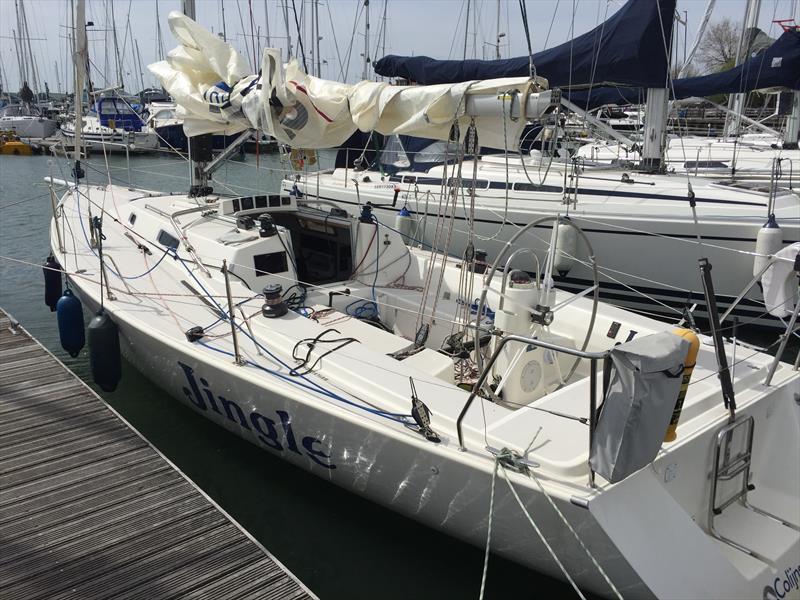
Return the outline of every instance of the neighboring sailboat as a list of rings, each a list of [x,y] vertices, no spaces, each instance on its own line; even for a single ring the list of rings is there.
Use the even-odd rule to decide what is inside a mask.
[[[0,130],[12,131],[21,138],[30,138],[41,139],[51,137],[57,128],[57,122],[46,117],[38,107],[32,104],[11,104],[0,108]]]
[[[102,97],[97,99],[92,108],[82,119],[82,136],[86,148],[90,151],[145,153],[159,149],[158,135],[147,127],[141,116],[129,103],[122,99],[114,97]],[[75,139],[75,121],[67,121],[60,126],[62,134],[70,143]]]

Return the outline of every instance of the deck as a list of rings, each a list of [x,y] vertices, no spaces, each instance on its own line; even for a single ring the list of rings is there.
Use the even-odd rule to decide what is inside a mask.
[[[206,598],[215,600],[247,598],[299,600],[316,597],[267,551],[76,376],[0,309],[0,596],[3,600],[125,598]]]

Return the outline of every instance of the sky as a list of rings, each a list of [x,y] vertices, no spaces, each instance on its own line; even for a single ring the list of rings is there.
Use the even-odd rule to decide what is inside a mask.
[[[369,0],[370,54],[373,61],[384,54],[425,55],[441,58],[460,58],[464,57],[466,10],[470,5],[469,34],[467,38],[467,58],[495,58],[499,47],[501,57],[525,55],[528,51],[517,0]],[[122,59],[122,75],[127,90],[133,92],[156,83],[145,67],[160,58],[159,25],[165,52],[176,46],[167,22],[168,12],[181,9],[181,0],[87,0],[87,19],[95,24],[89,28],[89,47],[95,87],[109,87],[117,84],[111,13],[116,23],[117,43]],[[70,0],[0,0],[0,76],[7,90],[20,89],[19,67],[12,32],[18,30],[14,4],[21,3],[27,17],[30,44],[41,82],[47,81],[51,91],[70,91],[72,69],[67,40],[71,25]],[[311,0],[196,0],[198,22],[219,35],[223,32],[223,10],[226,38],[252,64],[254,41],[256,53],[269,43],[286,53],[287,40],[283,6],[288,3],[293,53],[299,55],[293,5],[303,32],[302,36],[309,67],[312,60]],[[318,0],[321,74],[324,78],[351,82],[359,80],[363,73],[365,15],[364,0]],[[533,52],[559,44],[594,27],[623,6],[625,0],[526,0]],[[800,18],[800,0],[762,0],[759,26],[774,38],[782,32],[772,19]],[[690,48],[706,6],[706,0],[677,0],[677,11],[687,17],[686,43]],[[727,17],[741,22],[746,0],[718,0],[711,22]],[[680,50],[682,54],[684,27],[680,24]]]

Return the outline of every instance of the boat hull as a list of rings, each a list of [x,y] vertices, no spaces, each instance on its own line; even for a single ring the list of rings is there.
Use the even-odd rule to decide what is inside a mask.
[[[110,132],[88,131],[82,132],[81,137],[82,144],[91,152],[128,153],[148,153],[158,150],[159,146],[158,136],[152,132],[128,132],[115,130]],[[61,128],[62,134],[69,143],[74,143],[75,136],[73,128]]]
[[[456,449],[443,450],[431,443],[401,435],[389,428],[370,427],[353,415],[331,410],[329,404],[304,398],[299,394],[286,394],[249,380],[227,355],[206,360],[187,343],[185,350],[164,342],[162,337],[150,335],[116,317],[124,355],[142,374],[189,408],[260,448],[338,486],[439,531],[481,548],[485,548],[492,474],[485,460],[481,469]],[[563,576],[549,552],[536,535],[503,479],[498,475],[492,524],[492,552],[563,581]],[[569,573],[581,588],[608,597],[611,589],[596,569],[587,568],[587,556],[530,478],[514,478],[514,486],[526,508]],[[590,511],[555,496],[550,496],[599,561],[604,570],[626,597],[647,598],[654,597],[591,515]],[[94,312],[100,308],[94,297],[82,292],[79,281],[73,287],[87,308]],[[308,448],[320,454],[310,455]]]
[[[0,120],[0,130],[12,130],[21,138],[46,138],[52,136],[58,127],[56,121],[50,119],[30,118],[4,118]]]

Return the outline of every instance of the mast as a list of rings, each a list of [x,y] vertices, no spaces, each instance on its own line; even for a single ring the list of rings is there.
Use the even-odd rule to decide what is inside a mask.
[[[116,25],[114,4],[114,0],[109,0],[111,9],[111,19],[112,37],[114,49],[117,80],[117,85],[124,89],[122,62],[120,54]]]
[[[736,58],[735,66],[738,66],[748,58],[751,41],[750,34],[757,26],[760,12],[761,0],[748,0],[737,53]],[[745,112],[747,95],[746,93],[738,93],[731,96],[729,100],[729,108],[732,112],[726,121],[726,135],[731,136],[738,134],[741,121],[740,116]]]
[[[74,66],[74,101],[75,111],[74,140],[75,150],[74,155],[75,167],[74,171],[76,179],[80,177],[80,156],[81,138],[83,122],[82,117],[82,99],[86,66],[88,62],[88,52],[86,30],[85,0],[76,0],[76,10],[74,16],[73,30],[75,31],[75,51],[73,56]]]
[[[501,37],[501,0],[497,0],[497,10],[496,33],[496,59],[501,59],[500,43]]]
[[[138,39],[134,40],[138,69],[139,73],[140,85],[140,90],[144,91],[145,87],[143,77],[143,72],[139,47],[138,43]]]
[[[189,197],[206,196],[211,190],[209,183],[209,179],[206,167],[212,159],[212,134],[206,134],[188,137],[188,150],[190,162],[190,186]],[[196,13],[195,0],[182,0],[182,12],[191,19],[196,21]]]
[[[316,32],[314,38],[314,50],[317,67],[316,66],[317,76],[318,77],[322,78],[321,67],[322,62],[320,54],[320,41],[321,39],[319,27],[319,0],[313,0],[313,19],[316,24],[315,28]]]
[[[788,118],[784,135],[783,149],[798,149],[798,138],[800,134],[800,91],[796,90],[792,92],[792,107],[791,112]]]
[[[467,56],[468,41],[469,33],[470,9],[471,4],[471,0],[467,0],[466,7],[466,11],[465,34],[464,39],[463,60],[466,60]]]
[[[292,59],[292,49],[291,32],[289,18],[289,11],[288,0],[284,0],[282,5],[284,18],[287,44],[287,61]]]
[[[26,81],[34,92],[37,99],[40,91],[40,83],[38,79],[37,71],[31,44],[31,39],[25,9],[22,0],[15,0],[16,31],[12,29],[12,35],[17,53],[17,58],[20,75],[20,88]]]
[[[158,0],[155,0],[156,33],[157,39],[158,52],[159,60],[164,60],[164,48],[163,37],[160,22],[159,7]],[[224,17],[223,19],[223,27],[224,25]]]
[[[365,39],[364,62],[364,67],[362,79],[366,81],[369,77],[370,56],[369,47],[370,32],[369,11],[369,0],[364,0],[365,14]]]
[[[473,59],[477,59],[477,47],[478,25],[478,10],[477,1],[473,5],[473,54]]]
[[[17,54],[18,70],[19,71],[20,87],[21,87],[23,82],[27,80],[27,76],[23,59],[24,54],[21,50],[18,35],[17,37],[16,31],[12,29],[12,36],[14,41],[15,49]]]
[[[57,87],[58,93],[63,93],[63,92],[59,70],[58,61],[54,61],[54,66],[55,70]]]
[[[223,41],[227,42],[227,38],[226,23],[225,15],[224,0],[220,0],[222,25]]]
[[[665,45],[665,56],[667,60],[666,77],[663,88],[647,88],[646,102],[647,110],[647,118],[644,131],[644,141],[642,151],[642,167],[649,171],[662,171],[664,167],[663,155],[666,141],[669,106],[669,86],[672,54],[672,34],[668,38],[662,28],[662,35]],[[672,22],[671,33],[674,28],[675,14],[670,15]],[[666,21],[661,27],[667,26]]]
[[[382,27],[381,50],[381,56],[386,56],[386,46],[387,24],[388,0],[384,0],[383,14],[382,19]]]
[[[270,30],[268,10],[268,4],[267,0],[264,0],[265,22],[266,46],[267,48],[271,48],[272,46]]]

